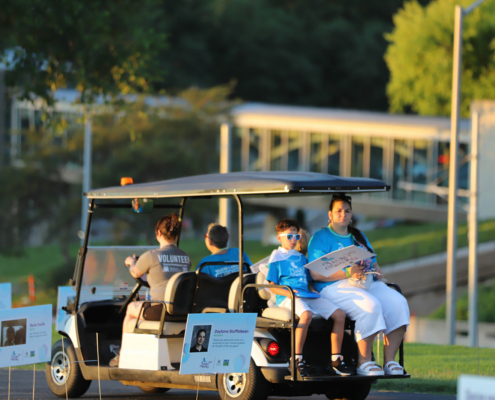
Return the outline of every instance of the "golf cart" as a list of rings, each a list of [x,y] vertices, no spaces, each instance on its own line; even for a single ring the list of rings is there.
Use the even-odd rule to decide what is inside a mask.
[[[265,277],[260,273],[245,273],[243,266],[243,197],[275,197],[329,195],[336,192],[359,193],[388,191],[390,187],[380,180],[361,178],[342,178],[325,174],[305,172],[241,172],[237,173],[202,175],[150,183],[136,184],[92,190],[85,194],[90,201],[84,243],[80,249],[71,285],[75,292],[75,301],[63,309],[70,315],[64,329],[59,332],[64,338],[53,345],[51,362],[46,365],[46,377],[52,392],[60,397],[78,397],[86,392],[92,380],[113,380],[138,387],[148,393],[164,392],[172,388],[210,390],[218,390],[222,399],[264,399],[269,395],[296,396],[324,394],[330,399],[364,400],[376,379],[402,379],[410,376],[348,376],[330,375],[325,371],[331,352],[329,337],[333,322],[315,317],[310,326],[304,350],[305,359],[315,372],[308,376],[300,377],[293,363],[289,372],[289,358],[295,356],[295,329],[297,321],[294,311],[294,295],[289,287],[292,301],[292,310],[266,306],[271,294],[266,291]],[[93,218],[98,215],[107,216],[109,212],[126,213],[138,212],[138,218],[155,218],[146,213],[146,208],[158,211],[176,209],[179,219],[183,220],[186,202],[220,197],[233,197],[238,205],[239,272],[217,279],[200,271],[178,272],[168,281],[163,302],[164,306],[160,321],[138,320],[127,326],[122,340],[122,327],[127,305],[132,301],[145,298],[147,282],[139,278],[132,290],[127,283],[131,278],[123,260],[131,254],[139,255],[154,247],[126,246],[89,246]],[[189,313],[254,313],[258,315],[248,374],[232,373],[208,375],[179,375],[186,322]],[[358,351],[354,335],[354,323],[347,319],[342,349],[346,362],[356,368]],[[121,346],[119,367],[110,367],[109,362]],[[399,352],[399,364],[404,366],[402,343]],[[144,206],[136,211],[136,199]],[[175,241],[178,246],[180,234]]]

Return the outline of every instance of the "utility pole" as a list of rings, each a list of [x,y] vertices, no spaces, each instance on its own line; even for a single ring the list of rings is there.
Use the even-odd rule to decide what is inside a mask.
[[[231,126],[227,123],[222,123],[220,130],[220,173],[226,173],[230,172],[231,166],[230,160],[231,146]],[[230,231],[230,202],[228,198],[219,198],[219,224],[226,227]]]
[[[478,343],[478,253],[478,200],[479,196],[478,189],[479,188],[478,181],[479,141],[479,112],[476,110],[472,112],[471,141],[470,174],[470,192],[468,230],[469,238],[469,253],[468,276],[468,325],[469,347],[477,347]]]
[[[87,199],[85,198],[84,193],[88,192],[91,187],[92,162],[91,158],[92,150],[92,120],[89,114],[85,116],[84,135],[83,172],[82,181],[82,196],[81,219],[81,232],[85,233],[88,211],[89,203]],[[81,234],[81,242],[85,236],[82,235]]]
[[[453,57],[452,102],[451,111],[451,131],[449,181],[448,225],[447,261],[446,306],[447,339],[449,344],[455,344],[456,301],[457,245],[457,193],[458,181],[457,177],[458,163],[458,140],[460,105],[461,83],[462,55],[462,38],[463,18],[487,0],[478,0],[465,9],[458,5],[455,6],[455,15]]]

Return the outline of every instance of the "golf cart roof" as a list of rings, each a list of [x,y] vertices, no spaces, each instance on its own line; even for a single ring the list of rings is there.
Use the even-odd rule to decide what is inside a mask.
[[[390,186],[380,180],[365,178],[344,178],[320,173],[288,171],[263,171],[261,172],[237,172],[221,174],[211,174],[186,177],[154,182],[104,188],[91,190],[85,195],[90,199],[154,198],[190,197],[238,195],[248,196],[267,195],[278,195],[290,193],[312,195],[339,192],[353,193],[358,192],[381,192],[389,190]]]

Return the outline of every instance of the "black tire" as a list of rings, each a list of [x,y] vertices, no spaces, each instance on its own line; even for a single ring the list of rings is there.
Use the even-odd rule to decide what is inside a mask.
[[[238,373],[218,374],[217,379],[217,385],[221,399],[250,400],[265,400],[268,396],[271,389],[271,385],[264,377],[259,367],[257,367],[251,358],[249,373]]]
[[[326,397],[331,400],[365,400],[368,396],[371,389],[371,383],[363,382],[357,382],[351,385],[340,386],[336,392],[332,393],[327,393]]]
[[[163,393],[168,391],[171,389],[167,388],[156,387],[146,386],[138,386],[138,388],[142,391],[146,393],[153,394]]]
[[[74,347],[69,339],[64,338],[63,347],[61,339],[53,345],[52,350],[51,361],[47,363],[45,368],[47,382],[50,389],[55,395],[61,398],[66,398],[66,391],[69,398],[76,398],[82,396],[89,388],[92,381],[84,379],[76,355]]]

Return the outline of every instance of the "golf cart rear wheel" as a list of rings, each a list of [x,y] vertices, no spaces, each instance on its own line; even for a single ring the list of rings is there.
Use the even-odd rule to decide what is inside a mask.
[[[365,400],[368,396],[371,389],[371,383],[361,382],[357,382],[352,385],[346,385],[338,388],[337,393],[327,393],[326,397],[331,400]]]
[[[52,350],[51,361],[47,363],[45,368],[47,382],[50,389],[55,395],[61,398],[69,397],[70,398],[76,398],[82,396],[90,388],[91,381],[85,380],[79,366],[74,347],[69,339],[63,339],[63,345],[61,339],[53,345]]]
[[[171,389],[167,388],[156,387],[146,386],[138,386],[138,388],[142,391],[146,393],[153,394],[163,393],[168,391],[169,390]]]
[[[223,399],[248,400],[264,400],[267,398],[270,391],[270,384],[264,377],[260,369],[255,364],[251,358],[249,373],[234,373],[218,374],[217,381],[220,397]]]

